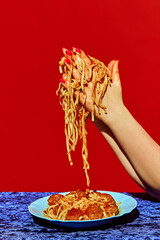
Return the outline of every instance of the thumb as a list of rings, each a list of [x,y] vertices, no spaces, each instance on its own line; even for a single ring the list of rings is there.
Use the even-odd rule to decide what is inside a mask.
[[[115,61],[113,65],[112,72],[112,79],[114,83],[120,84],[120,79],[118,65],[119,61]]]

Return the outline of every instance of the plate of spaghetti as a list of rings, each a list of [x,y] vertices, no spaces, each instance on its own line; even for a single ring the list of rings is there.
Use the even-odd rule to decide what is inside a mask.
[[[121,193],[105,191],[92,191],[87,189],[83,190],[79,189],[78,190],[69,192],[57,193],[51,195],[46,197],[41,198],[31,203],[29,207],[29,212],[34,216],[47,221],[54,224],[62,227],[77,228],[83,228],[94,227],[102,225],[110,222],[117,218],[129,213],[136,208],[137,204],[136,200],[130,196]]]

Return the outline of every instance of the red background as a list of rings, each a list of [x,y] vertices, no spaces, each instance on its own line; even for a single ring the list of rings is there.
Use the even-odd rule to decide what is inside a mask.
[[[1,34],[0,53],[0,137],[1,141],[0,148],[0,159],[1,163],[0,186],[0,191],[63,191],[86,187],[86,179],[82,168],[81,151],[81,143],[73,156],[74,167],[70,167],[66,154],[64,130],[64,114],[55,94],[60,78],[58,67],[58,62],[62,56],[61,47],[69,48],[73,46],[83,49],[86,53],[108,64],[111,59],[120,59],[120,73],[123,89],[124,102],[133,115],[155,140],[160,144],[160,129],[159,125],[160,113],[159,103],[160,99],[159,57],[160,53],[160,1],[118,0],[111,1],[103,0],[93,1],[89,0],[59,1],[47,1],[4,1],[3,6],[1,0],[0,13],[0,30]],[[133,181],[123,168],[109,146],[92,123],[87,123],[90,171],[91,189],[119,191],[142,191],[140,187]]]

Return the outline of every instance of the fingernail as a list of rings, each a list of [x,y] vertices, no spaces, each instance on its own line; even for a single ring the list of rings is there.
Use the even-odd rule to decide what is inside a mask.
[[[65,83],[65,80],[62,78],[59,80],[63,83]]]
[[[70,60],[67,58],[66,57],[65,62],[68,64],[70,64]]]
[[[72,53],[68,48],[65,52],[67,55],[71,56],[72,54]]]
[[[75,51],[79,53],[81,53],[81,50],[78,48],[76,48]]]

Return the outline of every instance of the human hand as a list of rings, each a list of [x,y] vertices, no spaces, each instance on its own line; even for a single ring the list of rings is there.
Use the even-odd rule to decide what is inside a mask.
[[[70,71],[72,66],[72,74],[75,82],[76,82],[80,83],[81,81],[82,76],[80,62],[78,59],[78,56],[75,54],[77,53],[84,62],[85,63],[84,72],[84,76],[87,80],[89,77],[90,73],[88,69],[92,64],[91,59],[87,57],[87,56],[83,51],[79,49],[73,48],[73,50],[71,51],[67,49],[63,48],[63,53],[65,57],[65,62],[64,62],[68,69]],[[93,81],[92,82],[93,75],[91,79],[85,87],[84,85],[84,90],[83,92],[79,92],[79,98],[80,103],[85,106],[86,109],[90,112],[91,112],[93,104],[92,95],[94,90]],[[68,88],[68,84],[67,75],[64,73],[62,77],[64,78],[62,80],[61,78],[64,87],[67,88]],[[84,95],[86,95],[86,98],[84,102],[84,99]],[[78,92],[75,92],[75,96],[76,94],[77,96]],[[94,71],[93,74],[94,76]]]
[[[104,116],[105,118],[105,122],[109,124],[109,123],[112,118],[112,114],[114,114],[114,111],[118,110],[123,104],[122,97],[122,93],[120,80],[118,68],[118,61],[114,60],[108,64],[107,74],[111,77],[110,85],[109,83],[105,93],[102,100],[102,105],[106,106],[107,114],[105,114],[103,109],[102,108],[98,109],[95,105],[95,114],[97,118],[103,121]],[[89,78],[90,73],[88,69],[91,67],[92,63],[91,59],[81,50],[75,48],[71,51],[67,49],[63,48],[63,52],[65,57],[65,64],[69,71],[70,70],[72,65],[72,74],[75,82],[80,82],[82,76],[80,63],[77,56],[76,52],[78,52],[78,54],[84,62],[85,63],[84,74],[85,78]],[[93,103],[93,98],[92,100],[93,92],[95,92],[95,96],[99,95],[98,94],[97,89],[96,90],[94,84],[93,80],[95,72],[93,67],[93,74],[91,79],[88,83],[84,88],[85,95],[82,91],[79,95],[79,100],[81,103],[90,112],[92,111]],[[62,78],[63,85],[66,89],[67,88],[68,81],[67,83],[67,77],[64,73],[63,76],[63,80]],[[86,96],[85,102],[84,100],[84,96]],[[77,94],[75,91],[75,95]]]
[[[115,115],[123,109],[124,104],[123,103],[122,94],[122,90],[119,73],[118,66],[118,62],[120,62],[116,60],[112,60],[108,65],[108,68],[110,72],[112,81],[110,85],[109,85],[105,94],[102,100],[103,105],[105,105],[107,109],[107,115],[108,116],[104,116],[103,111],[99,119],[103,121],[104,121],[103,117],[104,118],[105,117],[105,122],[108,125],[112,124],[112,121]]]

